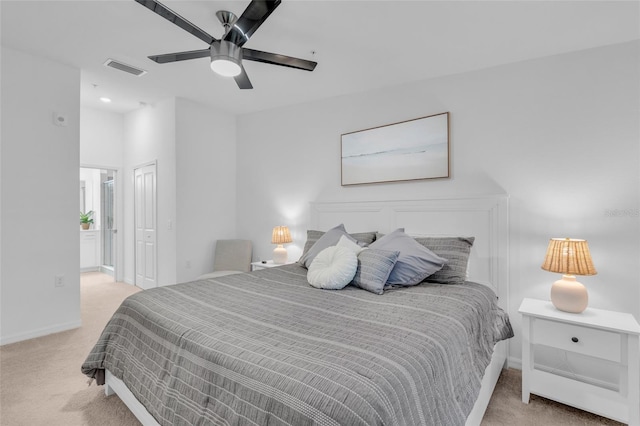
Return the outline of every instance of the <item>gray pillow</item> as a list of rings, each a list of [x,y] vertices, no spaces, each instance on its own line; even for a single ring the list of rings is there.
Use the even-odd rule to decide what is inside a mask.
[[[426,278],[427,282],[450,284],[458,284],[466,281],[468,262],[471,248],[475,240],[475,237],[415,237],[416,241],[440,256],[448,259],[447,263],[437,272]]]
[[[343,224],[341,224],[325,232],[322,236],[320,236],[317,240],[301,257],[298,262],[302,266],[308,269],[314,258],[323,250],[331,246],[335,246],[343,235],[352,241],[357,242],[355,239],[347,234]]]
[[[391,251],[399,251],[400,253],[396,263],[387,280],[387,285],[411,286],[419,283],[429,276],[441,269],[448,260],[437,255],[398,228],[391,233],[384,236],[370,245],[370,249],[375,249]]]
[[[302,260],[306,254],[313,246],[325,233],[324,231],[308,230],[307,233],[307,239],[305,243],[301,257],[298,261],[299,264],[303,265]],[[361,247],[364,247],[370,244],[374,241],[376,236],[376,231],[372,232],[354,233],[349,234],[352,238],[356,240]],[[338,225],[343,227],[342,228],[344,231],[344,225]]]
[[[373,231],[373,232],[350,233],[348,234],[352,237],[357,241],[359,245],[363,247],[367,246],[373,242],[375,241],[375,237],[377,232]]]
[[[390,251],[373,249],[367,248],[360,252],[357,258],[358,260],[357,269],[352,283],[358,287],[377,294],[382,294],[389,275],[397,261],[399,255],[399,251]]]
[[[322,231],[312,230],[307,230],[307,237],[303,251],[301,257],[301,259],[318,240],[326,232]],[[300,263],[300,259],[298,262]]]

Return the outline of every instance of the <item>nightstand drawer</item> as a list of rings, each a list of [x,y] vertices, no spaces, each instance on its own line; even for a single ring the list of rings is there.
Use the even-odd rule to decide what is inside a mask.
[[[621,345],[620,334],[607,331],[545,320],[536,318],[532,323],[534,340],[532,343],[545,345],[590,356],[617,362],[621,361]]]

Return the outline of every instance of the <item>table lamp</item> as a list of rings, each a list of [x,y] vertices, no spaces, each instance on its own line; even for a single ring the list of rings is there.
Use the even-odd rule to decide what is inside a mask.
[[[554,306],[559,310],[572,313],[581,313],[586,309],[588,302],[588,293],[585,286],[576,280],[575,275],[593,275],[597,273],[593,264],[586,239],[552,238],[549,243],[542,269],[549,271],[563,274],[562,278],[553,284],[551,290],[551,300]]]
[[[274,264],[285,264],[288,258],[287,250],[283,246],[283,244],[289,243],[293,242],[290,233],[290,232],[287,226],[277,226],[273,228],[271,244],[277,244],[277,246],[273,252],[273,260]]]

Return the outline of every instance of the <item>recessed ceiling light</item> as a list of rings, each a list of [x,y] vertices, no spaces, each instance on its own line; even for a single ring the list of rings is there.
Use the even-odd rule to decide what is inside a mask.
[[[110,103],[111,101],[111,99],[106,97],[101,97],[100,100],[105,103]]]

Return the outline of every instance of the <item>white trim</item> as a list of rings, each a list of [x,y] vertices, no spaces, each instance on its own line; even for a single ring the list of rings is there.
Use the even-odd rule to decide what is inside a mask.
[[[508,363],[508,367],[511,368],[519,370],[522,370],[522,360],[523,359],[510,356],[507,361]]]
[[[34,338],[45,336],[50,334],[62,332],[81,327],[82,325],[81,320],[58,324],[53,326],[46,327],[28,331],[29,332],[15,334],[4,337],[0,339],[0,346]]]

